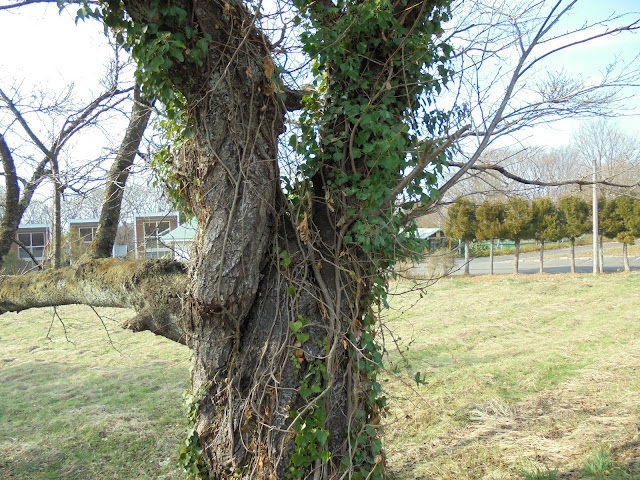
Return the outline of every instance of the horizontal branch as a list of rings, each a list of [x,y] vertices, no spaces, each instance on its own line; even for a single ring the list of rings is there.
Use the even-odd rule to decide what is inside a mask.
[[[538,180],[526,179],[510,172],[504,167],[496,165],[486,164],[475,164],[469,168],[471,170],[483,172],[490,171],[499,173],[505,177],[525,185],[530,185],[547,187],[564,186],[568,185],[589,186],[593,185],[594,182],[589,180],[572,180],[549,182]],[[606,186],[625,188],[631,188],[639,185],[640,181],[632,184],[619,184],[603,180],[595,183]],[[462,168],[467,164],[462,162],[448,162],[448,166],[452,167]]]
[[[181,296],[186,291],[187,279],[184,265],[170,260],[142,261],[109,258],[84,261],[70,267],[54,270],[47,270],[21,275],[0,277],[0,314],[7,312],[19,312],[26,309],[75,304],[80,304],[101,307],[133,308],[138,315],[125,323],[122,327],[137,331],[149,330],[153,333],[186,345],[186,336],[180,320],[181,310]]]

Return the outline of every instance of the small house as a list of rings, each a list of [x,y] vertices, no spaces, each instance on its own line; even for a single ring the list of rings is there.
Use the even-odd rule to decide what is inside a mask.
[[[173,253],[173,259],[184,261],[189,261],[191,254],[191,247],[197,228],[197,222],[193,219],[192,221],[181,225],[160,237],[160,242],[165,245],[169,246]]]
[[[99,219],[95,218],[91,218],[89,219],[73,219],[69,220],[69,232],[72,233],[72,237],[77,245],[71,248],[75,251],[75,256],[85,252],[93,240],[99,227]],[[125,257],[128,252],[128,246],[126,245],[117,244],[117,238],[112,250],[112,257]]]
[[[134,220],[135,239],[135,254],[136,258],[143,258],[154,259],[166,257],[173,258],[173,254],[170,246],[162,241],[161,237],[178,226],[178,218],[176,213],[159,213],[153,214],[136,216]]]
[[[99,219],[95,218],[89,219],[73,219],[69,220],[69,231],[74,232],[81,241],[87,246],[93,241],[99,225]]]
[[[418,236],[422,239],[427,241],[427,251],[431,251],[435,249],[444,248],[451,248],[450,239],[446,237],[442,229],[435,227],[431,228],[417,228]]]
[[[50,237],[50,230],[48,225],[44,224],[25,224],[17,228],[16,239],[18,243],[13,243],[11,249],[15,256],[21,261],[31,267],[35,267],[34,258],[39,265],[45,261],[45,255],[49,245]]]

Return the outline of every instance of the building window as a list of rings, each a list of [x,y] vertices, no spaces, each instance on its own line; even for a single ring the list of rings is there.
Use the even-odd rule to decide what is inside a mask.
[[[79,227],[78,229],[78,233],[81,238],[82,238],[84,243],[89,244],[93,241],[96,232],[98,227]]]
[[[156,259],[171,256],[171,249],[160,241],[160,237],[170,231],[170,223],[167,221],[153,221],[144,223],[144,243],[145,257],[149,259]]]
[[[45,240],[45,236],[44,232],[32,232],[28,233],[18,233],[18,240],[31,254],[34,258],[40,262],[44,261]],[[20,246],[19,247],[19,259],[30,262],[32,261],[31,257],[27,251]]]

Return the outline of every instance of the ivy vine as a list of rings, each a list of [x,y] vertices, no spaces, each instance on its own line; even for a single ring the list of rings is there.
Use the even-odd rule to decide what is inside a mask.
[[[438,139],[446,127],[448,115],[433,107],[436,96],[441,93],[452,73],[447,64],[453,48],[438,38],[443,34],[442,24],[449,20],[448,0],[420,2],[379,0],[362,2],[339,0],[331,4],[294,0],[299,13],[294,20],[306,30],[301,36],[304,50],[313,60],[314,89],[305,97],[299,132],[291,136],[290,143],[303,160],[298,176],[306,180],[290,187],[301,199],[314,182],[322,182],[326,201],[338,219],[337,224],[341,236],[345,271],[350,271],[354,279],[365,284],[357,315],[349,320],[349,353],[356,376],[369,386],[365,404],[356,410],[349,428],[351,451],[342,460],[352,479],[384,479],[380,417],[388,408],[377,377],[382,365],[382,345],[375,339],[380,309],[387,307],[387,278],[395,262],[415,257],[424,247],[408,218],[414,208],[429,203],[437,194],[437,181],[447,159],[445,151],[435,156],[425,169],[423,157],[440,146]],[[415,170],[415,175],[398,191],[403,176]],[[396,197],[401,192],[406,199],[401,208],[396,206]]]

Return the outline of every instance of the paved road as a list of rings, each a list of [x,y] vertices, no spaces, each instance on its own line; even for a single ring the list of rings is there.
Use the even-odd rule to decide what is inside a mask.
[[[569,249],[545,250],[544,273],[570,273],[571,258]],[[524,274],[539,274],[539,252],[520,254],[519,273]],[[604,270],[608,273],[623,271],[623,260],[621,256],[607,256],[607,249],[621,246],[621,244],[605,244]],[[514,259],[512,255],[494,257],[494,274],[513,274]],[[472,260],[470,264],[470,275],[485,275],[489,273],[489,257],[480,257]],[[592,260],[590,255],[588,258],[576,258],[576,273],[592,273]],[[640,271],[640,256],[629,256],[631,270]],[[464,272],[464,259],[456,259],[453,274],[460,275]],[[591,252],[591,246],[576,247],[576,252]],[[423,261],[418,268],[422,268],[426,271],[428,267]]]

